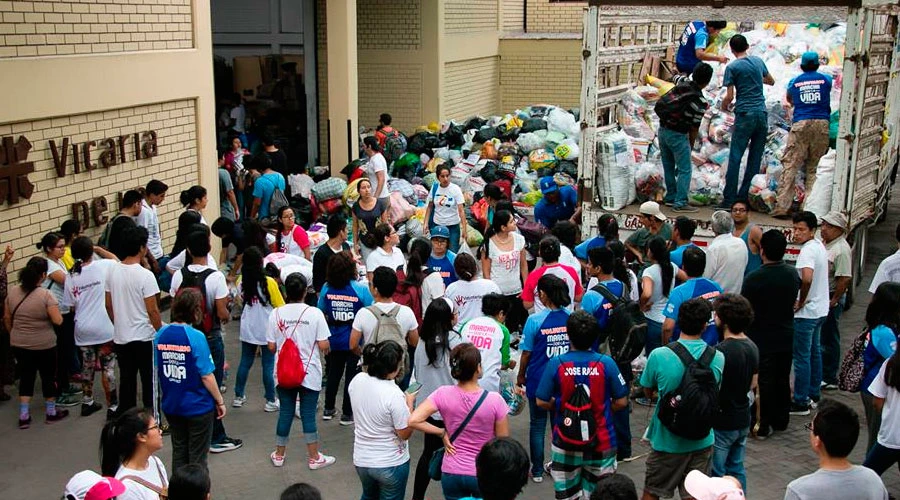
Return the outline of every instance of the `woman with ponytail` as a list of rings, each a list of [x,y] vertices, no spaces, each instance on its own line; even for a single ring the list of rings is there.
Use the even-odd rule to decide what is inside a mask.
[[[119,500],[156,500],[167,495],[168,481],[167,471],[161,460],[154,455],[163,448],[162,431],[157,420],[153,416],[150,409],[132,408],[113,420],[109,420],[102,429],[100,443],[101,475],[118,478],[126,487],[126,491],[118,496]]]
[[[662,324],[665,320],[663,312],[668,301],[668,296],[675,284],[675,278],[678,272],[677,266],[671,262],[666,240],[657,236],[648,240],[646,253],[648,262],[652,264],[643,271],[640,304],[647,320],[648,328],[646,342],[646,352],[647,356],[655,348],[660,346],[662,342]]]
[[[450,353],[450,371],[457,384],[444,386],[437,389],[418,406],[409,418],[409,426],[430,435],[439,436],[448,452],[443,458],[441,483],[444,497],[449,500],[455,500],[467,497],[481,497],[477,479],[475,463],[478,453],[485,444],[496,437],[505,437],[509,436],[508,406],[500,394],[482,389],[477,381],[483,375],[480,351],[469,342],[454,347]],[[444,429],[425,421],[438,411],[443,419]],[[472,414],[466,425],[461,424]]]
[[[106,259],[94,260],[94,246],[90,238],[81,235],[72,241],[71,250],[74,263],[65,284],[63,304],[74,313],[74,339],[82,357],[81,383],[83,392],[83,398],[81,404],[81,416],[88,416],[102,409],[102,405],[93,399],[94,376],[99,366],[109,414],[113,416],[118,404],[116,377],[116,358],[113,341],[114,327],[106,312],[105,303],[105,293],[107,276],[116,261]]]
[[[482,298],[489,293],[502,293],[495,281],[477,277],[477,264],[474,257],[467,253],[460,253],[456,258],[454,265],[458,280],[448,286],[445,295],[455,306],[459,324],[462,325],[472,319],[482,316]]]
[[[445,296],[445,285],[440,273],[431,271],[427,265],[428,260],[431,253],[431,244],[423,238],[417,238],[410,240],[408,258],[405,268],[405,279],[399,284],[398,289],[402,291],[409,287],[416,287],[420,289],[421,305],[405,304],[413,310],[417,320],[421,321],[423,314],[435,299]]]
[[[528,275],[528,266],[525,248],[526,244],[525,238],[517,232],[516,221],[511,211],[500,209],[501,204],[498,204],[498,209],[495,213],[479,253],[481,257],[482,274],[485,279],[493,281],[500,289],[500,293],[507,297],[511,305],[506,321],[506,325],[510,332],[520,332],[527,318],[527,312],[522,304],[521,294]]]
[[[196,212],[200,217],[200,222],[205,225],[209,225],[208,224],[202,214],[202,210],[206,208],[208,202],[207,191],[205,187],[199,185],[195,185],[181,192],[179,198],[180,203],[185,207],[186,211]]]

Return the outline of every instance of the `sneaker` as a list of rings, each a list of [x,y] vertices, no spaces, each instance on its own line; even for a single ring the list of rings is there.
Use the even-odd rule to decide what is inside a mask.
[[[772,436],[775,431],[770,427],[766,427],[765,429],[761,428],[756,432],[755,437],[758,440],[764,440]]]
[[[551,461],[544,463],[544,472],[549,475],[551,472],[552,461]]]
[[[339,422],[341,426],[346,426],[353,425],[354,423],[354,419],[352,415],[342,415]]]
[[[219,389],[220,389],[220,393],[224,395],[227,391],[227,386],[223,384],[224,385],[221,385]]]
[[[221,453],[238,449],[243,445],[242,440],[238,439],[233,439],[227,436],[223,441],[219,443],[215,443],[210,446],[210,453]]]
[[[275,467],[282,467],[284,464],[284,456],[279,456],[273,451],[270,455],[270,459]]]
[[[809,406],[811,410],[815,410],[818,408],[818,404],[821,398],[820,396],[815,396],[817,397],[811,397],[811,399],[809,403]]]
[[[796,416],[805,416],[810,414],[810,408],[808,403],[804,404],[800,404],[793,402],[791,402],[789,414]]]
[[[699,209],[695,207],[689,205],[686,205],[682,206],[677,206],[672,208],[672,211],[676,213],[695,213],[699,212]]]
[[[83,398],[77,395],[64,393],[56,399],[56,406],[69,407],[76,406],[82,403]]]
[[[332,456],[325,455],[320,452],[317,459],[308,459],[308,466],[310,470],[316,470],[324,468],[329,466],[335,463],[336,459]]]
[[[532,476],[532,478],[531,478],[534,483],[542,483],[543,481],[543,477],[541,476]]]
[[[233,399],[232,406],[232,407],[237,408],[241,408],[247,400],[247,396],[237,396]]]
[[[90,416],[91,414],[95,413],[103,408],[103,406],[95,401],[88,404],[83,403],[81,406],[81,416],[84,417]]]
[[[106,415],[106,417],[107,421],[116,419],[118,417],[118,413],[117,408],[108,408]]]
[[[295,405],[295,411],[294,413],[296,418],[299,419],[301,418],[300,409],[300,403],[298,400]]]
[[[278,400],[273,400],[275,401],[266,401],[264,408],[265,413],[266,412],[276,412],[280,410],[280,405]]]
[[[651,407],[656,405],[657,401],[656,399],[653,399],[645,397],[640,397],[635,399],[635,401],[638,405]]]
[[[731,209],[731,205],[727,204],[726,205],[724,202],[714,207],[714,210],[719,211],[719,210],[730,211]]]
[[[30,415],[25,419],[19,418],[18,425],[19,429],[29,429],[32,421],[32,419]]]
[[[325,409],[323,412],[323,420],[331,420],[335,417],[336,413],[336,409]]]
[[[674,202],[672,201],[664,201],[664,205],[668,207],[672,207],[674,206]]]
[[[837,384],[835,384],[822,382],[821,386],[822,390],[831,391],[840,389],[839,388]]]
[[[71,384],[67,390],[63,391],[63,394],[78,395],[82,395],[83,393],[83,389],[81,385],[79,384]]]
[[[66,418],[69,414],[68,410],[61,409],[57,409],[55,415],[46,415],[45,424],[51,424],[57,422]]]

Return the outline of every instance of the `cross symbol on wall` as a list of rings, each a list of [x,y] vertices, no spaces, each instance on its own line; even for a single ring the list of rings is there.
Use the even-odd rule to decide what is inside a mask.
[[[34,163],[26,161],[32,145],[24,136],[20,136],[15,143],[12,136],[4,136],[0,142],[0,203],[7,200],[10,205],[20,202],[20,196],[29,200],[34,190],[34,186],[28,179],[28,174],[34,172]]]

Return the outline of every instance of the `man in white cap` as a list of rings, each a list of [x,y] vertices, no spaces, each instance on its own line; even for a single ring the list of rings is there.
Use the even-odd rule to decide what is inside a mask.
[[[834,390],[838,389],[837,376],[841,360],[841,356],[839,322],[845,305],[846,293],[852,281],[852,251],[846,240],[847,217],[840,212],[831,211],[821,219],[820,234],[827,250],[828,262],[828,277],[830,297],[829,312],[821,332],[822,363],[823,369],[822,387],[826,390]]]
[[[646,256],[646,244],[653,237],[658,236],[667,241],[671,240],[672,234],[672,227],[667,221],[666,217],[662,212],[658,203],[652,201],[648,201],[641,204],[639,212],[640,222],[643,227],[634,232],[625,242],[626,249],[635,256],[635,257],[642,265]]]
[[[86,470],[78,473],[73,476],[66,485],[64,493],[64,500],[107,500],[112,499],[124,493],[126,489],[125,485],[117,479],[110,477],[103,477],[91,470]]]
[[[684,484],[685,490],[696,500],[741,500],[745,498],[744,494],[739,481],[735,478],[730,476],[718,477],[710,477],[699,470],[693,470],[687,474]]]

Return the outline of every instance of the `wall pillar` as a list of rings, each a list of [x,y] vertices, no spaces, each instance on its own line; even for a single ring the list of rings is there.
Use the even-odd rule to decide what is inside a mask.
[[[328,108],[329,158],[332,175],[336,175],[348,162],[358,157],[358,89],[357,66],[357,25],[356,0],[327,0],[326,14],[328,25],[327,34]]]

